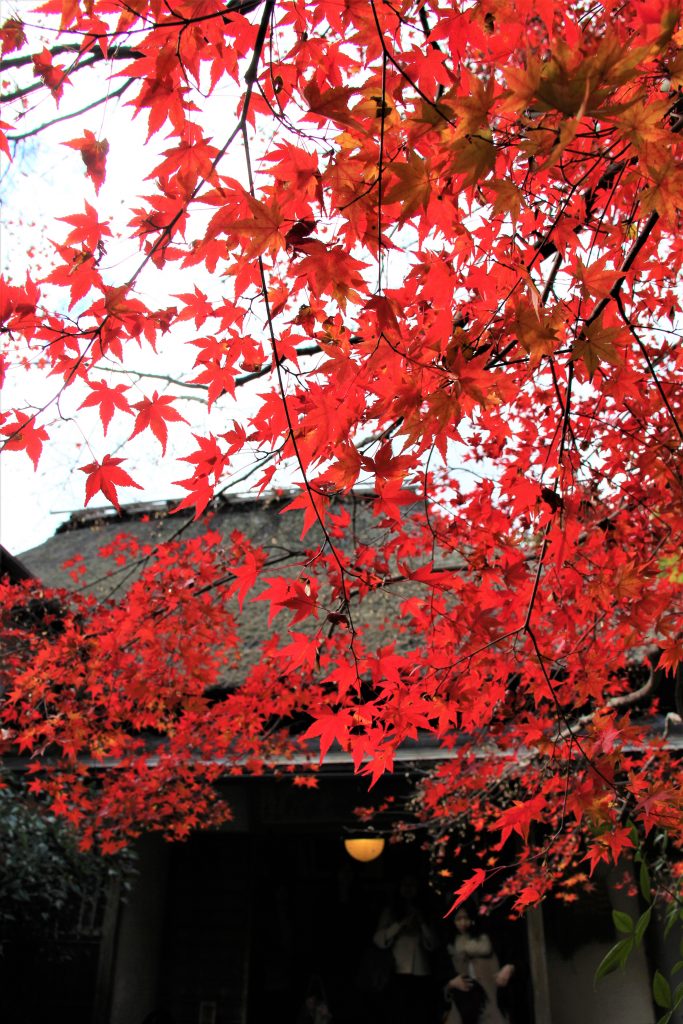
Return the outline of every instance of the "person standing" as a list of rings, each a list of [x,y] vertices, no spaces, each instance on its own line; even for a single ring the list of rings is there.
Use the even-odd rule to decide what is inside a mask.
[[[515,970],[514,965],[507,963],[501,967],[489,935],[476,926],[473,912],[465,905],[460,907],[455,916],[456,937],[449,949],[455,974],[446,983],[445,993],[451,1004],[444,1024],[506,1024],[507,1018],[498,1005],[498,991],[508,986]]]
[[[435,949],[437,942],[436,935],[420,898],[419,883],[413,875],[406,875],[401,879],[396,898],[382,913],[373,940],[378,948],[392,951],[393,971],[387,988],[386,1001],[386,1019],[393,1024],[433,1024],[436,1013],[436,988],[431,968],[430,955]]]

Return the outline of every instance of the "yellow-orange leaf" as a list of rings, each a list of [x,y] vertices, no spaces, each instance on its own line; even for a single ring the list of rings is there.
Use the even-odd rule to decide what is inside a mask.
[[[62,30],[68,27],[73,23],[80,13],[80,0],[62,0],[62,5],[61,22],[60,27]]]
[[[573,358],[583,360],[591,380],[601,361],[606,362],[613,366],[619,365],[622,359],[614,345],[615,340],[623,333],[620,327],[603,327],[602,316],[584,329],[574,343],[572,350]]]
[[[683,174],[672,157],[658,167],[650,169],[652,184],[642,192],[640,204],[643,212],[656,212],[667,221],[676,224],[678,212],[683,208]]]
[[[492,212],[494,216],[500,213],[509,213],[514,222],[518,219],[524,200],[523,193],[512,181],[505,179],[486,183],[485,187],[492,190],[496,196],[492,203]]]
[[[639,101],[628,106],[616,120],[621,134],[637,148],[641,148],[649,143],[660,143],[669,138],[669,133],[665,132],[662,126],[663,120],[670,104],[666,101],[657,101],[649,104]]]
[[[490,130],[484,130],[478,135],[459,140],[455,152],[452,167],[455,173],[465,175],[463,185],[474,185],[488,174],[495,168],[496,156],[496,149],[491,139],[491,134]]]
[[[242,219],[231,223],[227,227],[231,234],[233,242],[240,245],[243,257],[248,260],[254,259],[268,252],[277,252],[285,247],[285,239],[282,229],[283,219],[278,202],[263,203],[249,195],[246,200],[253,215],[248,219]]]
[[[582,260],[577,257],[574,272],[576,279],[580,284],[584,299],[590,295],[599,299],[607,298],[620,275],[618,271],[613,269],[605,269],[608,256],[604,256],[589,265],[584,264]]]
[[[403,205],[398,221],[400,225],[421,209],[426,209],[431,193],[430,169],[427,161],[423,159],[415,152],[411,152],[405,164],[392,164],[392,172],[399,179],[388,190],[385,195],[385,200],[390,203],[400,201]]]
[[[349,100],[357,91],[348,87],[332,87],[321,92],[316,82],[311,82],[303,90],[305,98],[308,103],[311,113],[324,122],[328,119],[345,126],[358,128],[362,126],[349,109]]]
[[[534,366],[539,363],[543,355],[550,355],[554,352],[557,341],[557,333],[550,316],[540,306],[537,312],[531,302],[525,303],[520,302],[515,309],[515,318],[511,327],[523,348],[530,354],[530,365]]]

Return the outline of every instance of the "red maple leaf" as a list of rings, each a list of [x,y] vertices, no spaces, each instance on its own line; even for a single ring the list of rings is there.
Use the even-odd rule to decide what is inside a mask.
[[[42,79],[58,103],[63,93],[64,84],[68,81],[64,67],[60,65],[54,65],[51,53],[44,47],[41,53],[33,57],[34,73]]]
[[[91,392],[81,404],[80,408],[89,407],[99,407],[99,413],[105,436],[114,413],[116,409],[125,412],[131,412],[130,405],[124,394],[128,389],[127,385],[120,384],[112,387],[106,381],[94,381],[90,382]]]
[[[106,158],[109,151],[109,144],[106,139],[98,140],[92,131],[85,129],[84,134],[81,138],[68,141],[63,144],[79,151],[86,168],[86,174],[94,183],[96,192],[98,192],[106,177]]]
[[[93,253],[97,250],[104,236],[111,236],[111,230],[106,222],[99,222],[97,211],[85,200],[85,213],[58,218],[64,222],[72,225],[73,229],[65,240],[65,245],[81,245]]]
[[[6,54],[19,49],[23,46],[26,41],[23,22],[16,18],[8,18],[0,28],[0,45],[2,53]]]
[[[659,661],[659,667],[663,669],[668,673],[674,675],[678,666],[683,660],[683,639],[664,641]]]
[[[35,417],[25,413],[16,412],[14,420],[6,421],[0,429],[0,433],[6,436],[1,446],[6,450],[24,450],[32,461],[36,470],[42,451],[44,442],[48,440],[49,436],[45,428],[37,424]]]
[[[353,718],[351,713],[347,708],[336,712],[335,711],[316,713],[315,720],[305,733],[303,738],[310,738],[319,737],[320,749],[320,761],[322,762],[332,743],[336,741],[344,751],[349,747],[349,731],[353,724]]]
[[[142,489],[130,476],[127,472],[119,467],[126,460],[106,455],[101,463],[96,461],[78,468],[87,475],[85,501],[86,506],[95,494],[100,492],[113,504],[116,509],[120,511],[117,488],[122,487],[130,487]]]
[[[162,453],[165,453],[168,435],[168,423],[175,422],[187,422],[184,418],[173,406],[175,400],[174,396],[159,395],[156,390],[150,399],[144,399],[134,405],[138,412],[131,437],[135,436],[144,430],[149,428],[162,445]]]
[[[481,887],[486,878],[487,873],[485,869],[477,868],[472,876],[463,883],[455,892],[456,898],[447,912],[446,916],[450,915],[463,903],[470,898],[475,891]]]

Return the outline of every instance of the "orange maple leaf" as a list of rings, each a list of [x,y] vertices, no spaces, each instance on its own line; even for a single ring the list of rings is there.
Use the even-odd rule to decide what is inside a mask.
[[[242,260],[251,261],[267,252],[274,253],[284,248],[286,244],[285,234],[282,229],[284,219],[277,201],[263,203],[251,196],[246,196],[246,201],[251,212],[251,217],[237,220],[224,225],[226,231],[230,232],[233,245],[240,247]]]
[[[454,147],[454,153],[451,166],[454,173],[463,176],[462,184],[466,186],[475,184],[494,170],[496,163],[496,148],[492,140],[492,132],[488,129],[481,129],[479,133],[459,140]]]
[[[558,342],[557,331],[550,315],[543,309],[535,309],[532,301],[526,302],[519,301],[515,308],[515,318],[511,326],[520,343],[529,354],[531,367],[536,366],[544,355],[552,355]]]
[[[605,268],[609,258],[607,254],[587,265],[577,256],[573,270],[576,278],[580,282],[582,294],[586,297],[591,295],[599,299],[607,298],[620,275],[618,270]]]
[[[319,86],[314,80],[303,88],[304,97],[308,103],[312,119],[324,122],[330,120],[348,127],[362,127],[349,109],[348,102],[358,91],[348,87],[332,87],[321,92]]]
[[[396,163],[392,165],[392,173],[399,179],[387,191],[384,198],[389,203],[398,201],[402,202],[402,209],[397,224],[402,224],[420,209],[426,210],[431,193],[430,166],[428,161],[422,158],[415,152],[411,150],[407,162],[402,164]]]
[[[575,341],[572,347],[572,354],[574,359],[582,359],[586,367],[590,379],[592,379],[596,370],[601,362],[606,362],[613,366],[618,366],[622,360],[613,343],[624,333],[620,327],[604,327],[601,315],[597,320],[585,327]]]

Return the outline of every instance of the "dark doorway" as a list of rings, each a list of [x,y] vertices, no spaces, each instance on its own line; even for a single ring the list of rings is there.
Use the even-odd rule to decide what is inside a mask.
[[[380,858],[369,863],[355,862],[344,849],[343,839],[359,800],[356,781],[343,779],[303,793],[285,785],[251,784],[243,820],[235,823],[235,831],[194,836],[187,844],[171,848],[159,1000],[171,1010],[176,1024],[304,1024],[301,1013],[308,993],[323,994],[335,1024],[386,1024],[387,994],[368,981],[368,965],[373,953],[373,940],[383,909],[390,905],[404,876],[410,873],[420,884],[424,906],[438,936],[431,962],[437,1021],[442,1010],[442,986],[453,968],[446,947],[453,937],[454,921],[442,917],[452,898],[453,880],[430,876],[430,858],[418,839],[400,843],[388,842]],[[496,914],[487,922],[502,956],[512,957],[519,968],[514,986],[521,1013],[509,1012],[513,1024],[530,1024],[532,1016],[524,921],[512,923]],[[440,894],[429,883],[444,882],[448,891]]]
[[[197,836],[185,845],[172,848],[165,924],[159,1004],[170,1009],[177,1024],[295,1024],[311,986],[323,991],[335,1024],[370,1024],[381,1019],[381,997],[364,982],[364,965],[383,907],[388,903],[399,878],[408,871],[422,877],[427,888],[427,869],[421,853],[388,846],[378,861],[362,864],[351,859],[344,849],[342,831],[315,833],[301,830],[245,835],[220,834]]]
[[[389,845],[378,859],[367,864],[354,861],[344,850],[341,834],[330,836],[300,833],[260,842],[255,860],[254,924],[250,962],[248,1024],[272,1024],[273,1019],[295,1024],[309,992],[323,990],[334,1024],[363,1024],[382,1019],[382,995],[367,979],[367,960],[382,909],[389,903],[402,875],[409,872],[421,878],[427,893],[427,861],[415,847],[408,850]],[[439,915],[431,907],[435,921]]]

